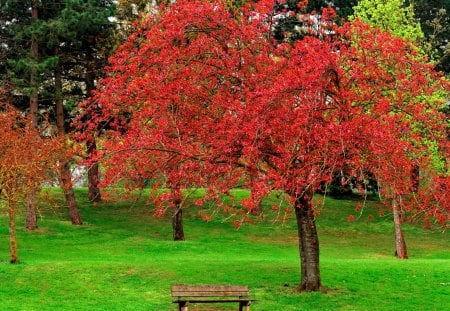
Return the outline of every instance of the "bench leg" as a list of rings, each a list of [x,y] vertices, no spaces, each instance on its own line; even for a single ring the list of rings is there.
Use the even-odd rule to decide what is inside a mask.
[[[243,301],[245,302],[240,302],[239,305],[239,311],[250,311],[250,303],[252,302],[248,301]]]
[[[188,302],[179,302],[178,305],[178,310],[181,311],[188,311]]]

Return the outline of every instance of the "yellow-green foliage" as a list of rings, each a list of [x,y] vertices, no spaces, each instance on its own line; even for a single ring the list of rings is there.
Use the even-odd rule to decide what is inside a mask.
[[[349,17],[351,21],[358,18],[372,26],[379,27],[383,30],[390,31],[395,35],[399,37],[411,40],[413,42],[418,42],[424,38],[424,34],[419,23],[415,19],[412,5],[407,6],[404,0],[363,0],[358,1],[358,5],[354,7],[354,15]]]

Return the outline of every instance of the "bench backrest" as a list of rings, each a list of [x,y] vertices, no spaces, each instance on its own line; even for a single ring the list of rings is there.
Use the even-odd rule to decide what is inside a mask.
[[[249,296],[248,286],[234,285],[183,285],[179,284],[177,285],[172,285],[172,296],[175,297],[224,297],[229,296],[242,297]]]

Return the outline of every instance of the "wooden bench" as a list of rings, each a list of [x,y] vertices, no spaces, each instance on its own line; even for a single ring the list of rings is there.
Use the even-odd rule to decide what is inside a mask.
[[[178,304],[178,311],[188,311],[189,303],[220,303],[235,302],[239,303],[239,311],[249,311],[251,302],[255,300],[249,298],[249,293],[248,286],[222,285],[178,285],[172,285],[171,291],[173,302]]]

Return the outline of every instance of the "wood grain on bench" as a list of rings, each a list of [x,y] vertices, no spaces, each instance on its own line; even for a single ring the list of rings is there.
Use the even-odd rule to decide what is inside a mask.
[[[188,311],[188,307],[189,303],[214,303],[235,302],[239,302],[239,310],[244,311],[248,311],[251,303],[255,299],[250,299],[248,286],[244,285],[183,285],[179,284],[172,286],[172,291],[173,303],[178,303],[179,309],[181,311]]]

